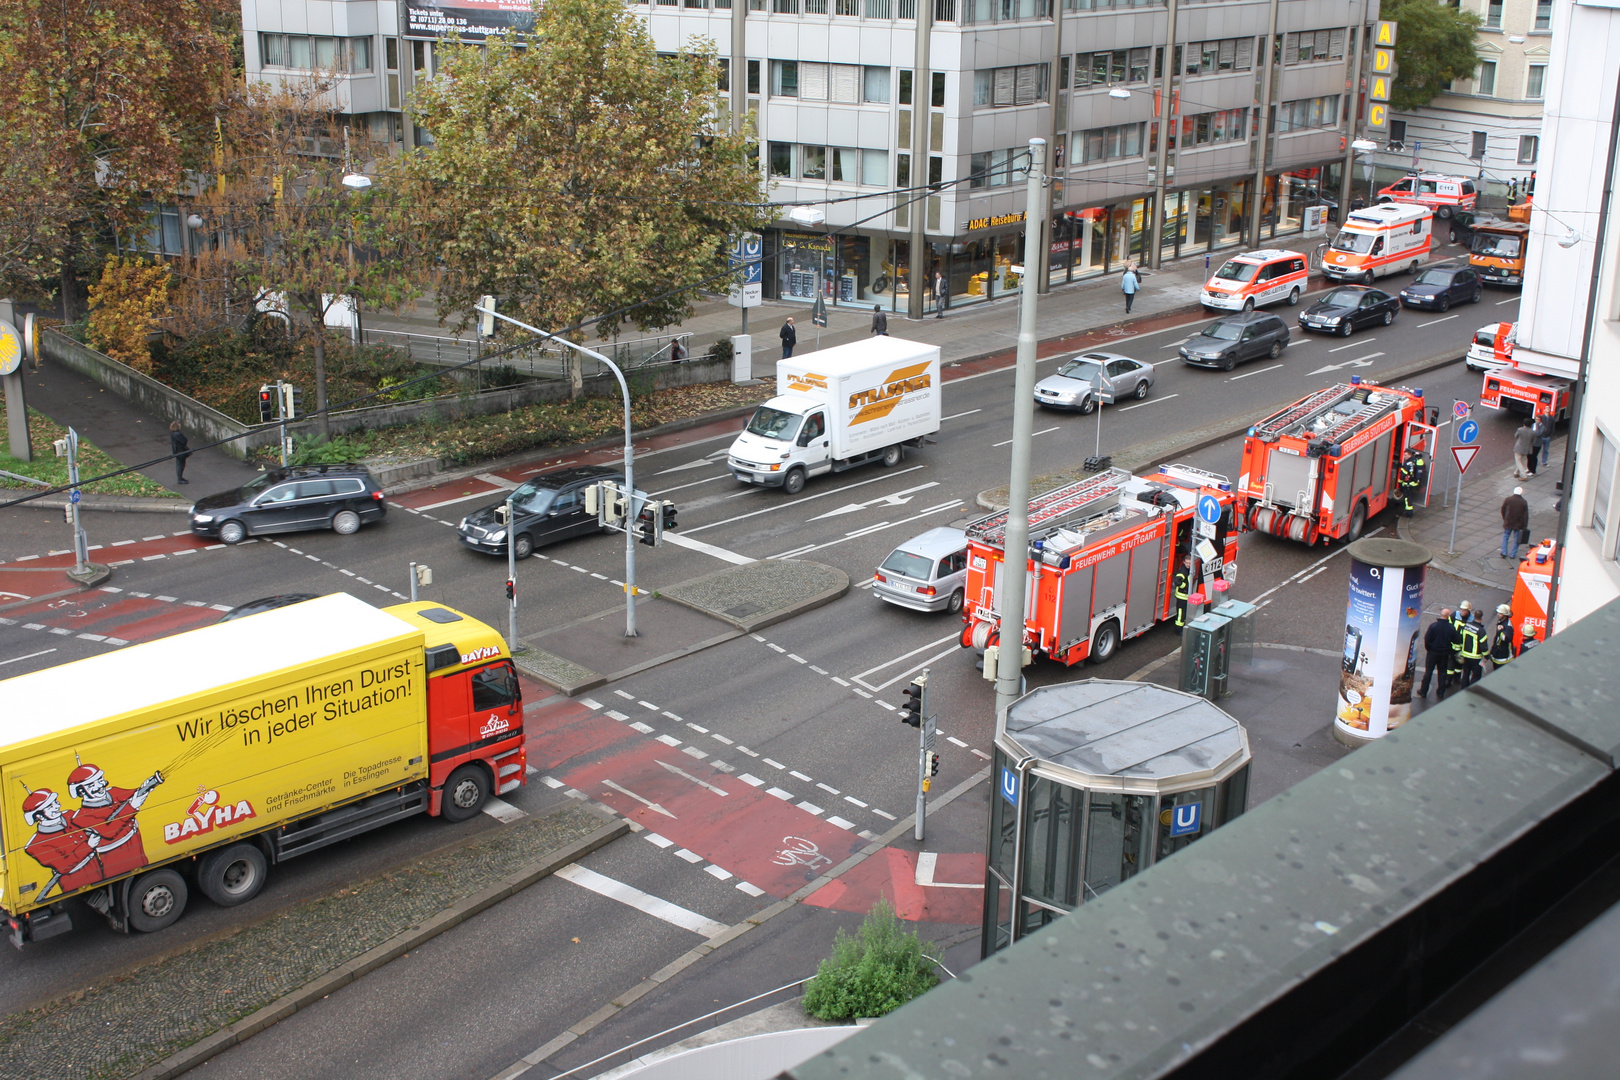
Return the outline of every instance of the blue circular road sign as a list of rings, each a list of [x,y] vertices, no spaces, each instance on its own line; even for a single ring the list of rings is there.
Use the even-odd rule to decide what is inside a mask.
[[[1206,494],[1200,497],[1197,506],[1198,518],[1205,523],[1213,525],[1219,521],[1222,513],[1221,503],[1213,496]]]
[[[1457,439],[1460,444],[1472,444],[1476,442],[1479,434],[1479,426],[1477,422],[1472,420],[1466,420],[1457,427]]]

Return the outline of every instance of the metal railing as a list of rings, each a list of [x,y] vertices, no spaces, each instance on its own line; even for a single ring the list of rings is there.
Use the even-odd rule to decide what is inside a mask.
[[[365,343],[400,349],[414,362],[430,366],[452,367],[479,360],[486,351],[494,351],[479,338],[431,335],[401,331],[367,328],[362,332]],[[687,332],[618,341],[590,343],[593,349],[606,355],[627,372],[668,363],[678,363],[690,358],[692,333]],[[536,345],[504,354],[488,363],[491,371],[505,371],[530,379],[565,379],[569,374],[567,353],[561,348]],[[582,376],[588,379],[608,372],[603,365],[587,358],[582,361]],[[480,387],[486,383],[484,364],[477,364],[473,369]]]

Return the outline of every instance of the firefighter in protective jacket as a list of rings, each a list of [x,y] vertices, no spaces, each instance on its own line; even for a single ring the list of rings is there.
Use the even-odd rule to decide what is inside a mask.
[[[1397,481],[1397,493],[1400,503],[1400,511],[1403,516],[1412,517],[1414,513],[1414,505],[1420,494],[1427,477],[1428,467],[1427,458],[1420,443],[1409,448],[1404,456],[1400,466]]]
[[[1481,678],[1483,673],[1483,662],[1487,652],[1487,642],[1483,626],[1476,613],[1474,618],[1462,625],[1459,653],[1462,671],[1460,687],[1464,689]]]
[[[1175,626],[1178,635],[1186,624],[1193,563],[1191,553],[1183,557],[1182,562],[1173,579],[1174,594],[1177,608]]]
[[[1511,608],[1505,603],[1496,608],[1498,616],[1489,655],[1494,670],[1509,662],[1515,655],[1511,614]]]

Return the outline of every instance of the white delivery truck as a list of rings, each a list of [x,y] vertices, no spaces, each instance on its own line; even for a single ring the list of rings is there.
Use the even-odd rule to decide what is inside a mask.
[[[759,406],[728,452],[728,464],[737,480],[746,483],[781,487],[790,494],[799,493],[808,477],[878,460],[891,467],[901,462],[905,445],[917,446],[941,428],[940,348],[884,335],[778,362],[776,396]]]

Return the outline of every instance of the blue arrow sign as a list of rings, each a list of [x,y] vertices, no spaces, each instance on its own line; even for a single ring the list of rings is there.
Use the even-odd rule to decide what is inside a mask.
[[[77,489],[70,491],[70,503],[79,503],[81,500],[81,494]]]
[[[1207,524],[1213,525],[1219,521],[1222,513],[1222,508],[1219,500],[1208,494],[1200,495],[1197,506],[1197,511],[1199,519]]]
[[[1472,444],[1476,442],[1479,434],[1479,426],[1477,422],[1470,419],[1460,424],[1457,429],[1457,439],[1460,444]]]

